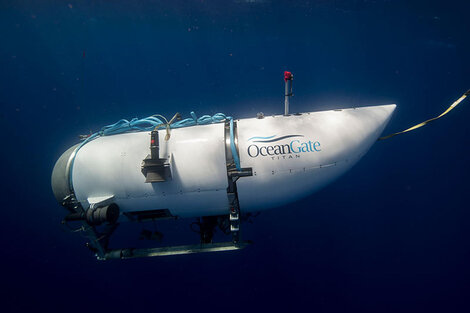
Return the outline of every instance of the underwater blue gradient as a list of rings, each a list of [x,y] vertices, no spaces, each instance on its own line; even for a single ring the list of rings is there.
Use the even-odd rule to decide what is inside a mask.
[[[469,3],[464,1],[253,1],[25,1],[0,1],[0,116],[2,151],[0,155],[2,167],[0,249],[2,291],[0,310],[4,312],[413,312],[469,312],[470,252],[469,166],[470,104],[468,98],[444,118],[410,133],[377,143],[351,171],[323,190],[293,204],[267,211],[242,226],[243,238],[255,241],[251,247],[235,252],[103,262],[98,262],[84,246],[85,238],[64,231],[59,223],[66,212],[55,200],[49,183],[54,162],[67,148],[78,142],[77,135],[94,132],[121,119],[141,118],[158,113],[170,118],[177,111],[187,118],[193,109],[198,116],[220,112],[235,118],[254,117],[258,111],[268,115],[283,113],[284,70],[294,73],[294,94],[289,108],[295,112],[395,103],[399,105],[385,133],[398,131],[441,113],[470,87]],[[189,221],[180,221],[174,226],[162,225],[167,242],[199,239],[188,230]],[[119,235],[125,243],[132,229]]]

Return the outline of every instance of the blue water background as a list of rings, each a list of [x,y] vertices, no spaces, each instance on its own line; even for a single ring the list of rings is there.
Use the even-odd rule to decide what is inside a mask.
[[[375,144],[366,156],[348,173],[322,191],[290,205],[265,212],[244,228],[243,236],[256,244],[238,252],[104,262],[96,261],[79,235],[64,232],[59,223],[66,211],[56,203],[50,188],[50,175],[56,159],[82,135],[123,118],[143,117],[156,113],[170,117],[177,111],[188,117],[191,109],[200,115],[221,112],[240,118],[255,116],[258,111],[275,115],[283,112],[283,70],[291,70],[295,75],[292,111],[296,112],[395,103],[399,106],[385,132],[397,131],[440,113],[470,87],[469,3],[464,1],[237,1],[1,1],[0,6],[0,117],[2,148],[0,155],[2,166],[0,248],[2,290],[0,294],[2,312],[327,312],[469,312],[470,287],[469,128],[470,101],[464,102],[445,118],[415,132]]]

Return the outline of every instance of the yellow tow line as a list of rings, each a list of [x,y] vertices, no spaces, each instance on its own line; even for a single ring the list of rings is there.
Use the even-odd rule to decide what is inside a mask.
[[[378,140],[383,140],[388,139],[397,135],[412,131],[425,125],[442,117],[452,110],[453,109],[468,96],[470,95],[470,89],[466,92],[457,100],[449,107],[442,113],[438,116],[427,120],[423,122],[413,126],[409,128],[399,132],[393,133],[389,135],[378,138]]]

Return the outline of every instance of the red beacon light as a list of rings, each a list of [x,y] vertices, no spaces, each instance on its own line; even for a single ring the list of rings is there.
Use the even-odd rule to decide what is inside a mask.
[[[285,71],[284,74],[284,79],[286,83],[289,80],[293,80],[293,74],[291,72],[287,71]]]

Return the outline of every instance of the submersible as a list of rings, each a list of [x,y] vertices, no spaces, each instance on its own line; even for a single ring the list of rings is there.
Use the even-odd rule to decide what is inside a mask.
[[[283,205],[307,196],[332,182],[354,165],[378,139],[396,107],[395,104],[292,114],[289,113],[289,98],[292,94],[292,76],[286,72],[285,114],[237,119],[220,114],[198,118],[193,113],[191,118],[179,121],[179,114],[169,121],[157,115],[142,120],[121,121],[106,128],[67,150],[57,161],[52,174],[52,188],[57,201],[70,211],[63,223],[79,223],[78,229],[86,234],[89,246],[99,259],[127,258],[241,249],[248,243],[240,238],[240,223],[243,215]],[[199,244],[182,246],[157,246],[153,248],[109,248],[109,239],[119,223],[125,222],[200,217],[196,225],[201,236]],[[212,239],[213,229],[218,226],[233,238],[227,242],[215,243]]]

